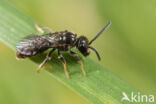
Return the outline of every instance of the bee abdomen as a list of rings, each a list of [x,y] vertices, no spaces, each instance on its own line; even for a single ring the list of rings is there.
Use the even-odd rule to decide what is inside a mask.
[[[41,49],[39,50],[29,50],[17,51],[16,55],[18,59],[19,58],[24,58],[34,56],[38,54],[43,52],[44,51],[48,49]]]
[[[17,43],[16,48],[17,52],[16,56],[19,58],[23,58],[33,56],[43,52],[44,51],[48,49],[50,45],[49,41],[48,41],[45,39],[39,36],[33,36],[35,37],[27,38],[26,38]]]

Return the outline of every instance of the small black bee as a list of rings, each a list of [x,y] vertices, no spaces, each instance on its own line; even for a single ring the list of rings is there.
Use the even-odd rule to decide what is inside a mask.
[[[92,47],[90,46],[92,42],[98,38],[111,24],[111,22],[109,22],[93,39],[89,42],[87,38],[85,36],[81,36],[77,38],[77,35],[70,32],[66,30],[64,31],[52,33],[48,28],[41,28],[37,25],[35,25],[36,29],[40,32],[43,33],[48,32],[47,34],[41,35],[33,35],[26,37],[22,40],[17,43],[16,47],[17,53],[16,52],[16,57],[20,59],[29,57],[34,56],[43,52],[50,48],[52,48],[52,49],[47,55],[45,59],[39,66],[37,70],[39,72],[41,68],[45,65],[47,61],[51,59],[51,54],[56,50],[58,50],[58,58],[62,61],[64,68],[65,73],[68,78],[69,78],[69,74],[68,74],[66,66],[66,62],[64,58],[60,52],[63,51],[67,51],[71,53],[71,55],[72,55],[77,58],[78,62],[81,64],[81,68],[84,75],[85,77],[86,75],[86,73],[83,67],[83,66],[82,62],[80,58],[76,53],[71,50],[71,48],[76,47],[84,56],[88,56],[90,53],[90,49],[94,51],[96,54],[99,60],[101,60],[100,56],[96,50]]]

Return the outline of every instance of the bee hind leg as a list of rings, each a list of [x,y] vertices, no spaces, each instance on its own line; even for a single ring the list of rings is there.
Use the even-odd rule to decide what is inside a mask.
[[[56,49],[52,49],[47,55],[43,62],[41,63],[37,69],[37,72],[40,72],[41,68],[47,63],[47,61],[51,59],[51,55],[55,50]]]
[[[47,33],[51,35],[52,35],[52,31],[48,28],[46,27],[41,28],[38,24],[35,24],[35,26],[36,30],[40,32],[41,33],[49,32]]]

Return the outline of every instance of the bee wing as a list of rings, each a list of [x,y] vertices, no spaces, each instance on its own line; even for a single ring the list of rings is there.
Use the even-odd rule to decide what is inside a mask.
[[[35,55],[42,52],[43,51],[49,48],[50,44],[46,37],[48,36],[46,36],[40,35],[42,36],[36,35],[31,35],[29,36],[28,36],[24,38],[16,44],[16,48],[17,52],[19,52],[24,55],[29,55],[27,56],[31,55]]]

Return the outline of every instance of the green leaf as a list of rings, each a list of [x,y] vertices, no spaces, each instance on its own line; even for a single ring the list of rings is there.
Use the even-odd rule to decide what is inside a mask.
[[[79,54],[80,55],[82,59],[84,64],[84,68],[87,72],[87,76],[85,78],[82,73],[80,65],[77,63],[76,59],[67,53],[63,53],[63,55],[67,61],[67,67],[71,78],[69,79],[65,76],[62,64],[61,63],[58,59],[56,54],[55,52],[52,56],[52,60],[48,62],[44,69],[46,69],[49,73],[51,75],[64,84],[85,98],[90,102],[94,104],[119,104],[123,103],[125,104],[129,103],[127,101],[121,102],[122,96],[123,98],[122,92],[125,92],[129,97],[132,91],[133,92],[137,94],[137,91],[121,80],[120,79],[109,72],[103,67],[89,58],[86,58]],[[35,21],[23,13],[7,2],[2,0],[0,0],[0,40],[14,50],[17,42],[24,37],[30,34],[35,33],[37,32],[34,27]],[[38,64],[39,64],[44,60],[46,53],[45,53],[31,58],[32,61]],[[78,53],[75,48],[74,51]]]

